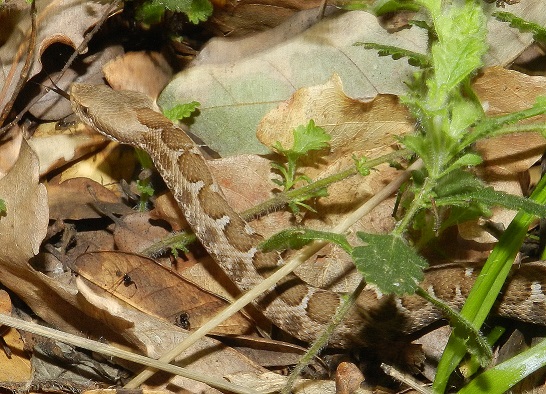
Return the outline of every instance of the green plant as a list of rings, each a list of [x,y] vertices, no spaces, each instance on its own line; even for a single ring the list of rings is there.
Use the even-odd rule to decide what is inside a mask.
[[[208,0],[145,0],[137,4],[136,11],[136,19],[148,24],[158,23],[162,19],[165,12],[167,10],[186,14],[190,22],[196,24],[200,22],[205,21],[212,15],[213,8],[211,2]]]
[[[439,1],[435,0],[417,0],[400,2],[381,2],[381,7],[389,9],[403,3],[404,9],[411,5],[420,7],[428,14],[428,20],[414,25],[429,29],[430,45],[427,55],[418,54],[378,44],[356,43],[397,59],[407,57],[411,64],[421,67],[408,84],[409,93],[401,99],[418,122],[415,133],[404,137],[401,142],[423,162],[422,169],[413,173],[404,204],[404,212],[393,231],[386,235],[358,234],[364,245],[353,248],[346,246],[346,240],[334,236],[301,229],[284,231],[264,244],[268,248],[303,244],[315,238],[338,243],[352,256],[357,267],[367,281],[375,284],[383,293],[410,294],[415,292],[433,302],[448,314],[454,328],[450,341],[440,364],[433,390],[439,393],[444,392],[450,375],[467,351],[477,356],[482,366],[489,364],[491,352],[486,342],[478,332],[505,280],[532,218],[545,215],[546,179],[541,181],[529,200],[497,191],[483,183],[470,169],[483,161],[471,148],[479,140],[513,132],[515,122],[546,112],[546,98],[538,98],[533,106],[526,110],[496,117],[487,117],[471,86],[471,80],[482,65],[482,57],[486,51],[487,20],[479,2],[468,0]],[[426,263],[414,245],[423,245],[422,241],[409,237],[417,230],[429,236],[457,223],[489,214],[491,206],[500,205],[520,212],[498,242],[460,315],[451,311],[418,287]],[[546,365],[542,344],[535,352],[530,351],[527,357],[518,356],[518,362],[532,361],[532,367],[522,370],[516,362],[506,366],[509,377],[501,379],[503,366],[479,377],[460,392],[504,392],[538,365]],[[531,30],[540,38],[543,32],[536,25],[503,16],[521,29]],[[537,126],[528,126],[528,130],[534,130]],[[381,263],[375,266],[372,261]]]

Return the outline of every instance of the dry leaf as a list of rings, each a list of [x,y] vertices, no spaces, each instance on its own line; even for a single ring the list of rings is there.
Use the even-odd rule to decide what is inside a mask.
[[[172,72],[171,68],[163,56],[158,52],[130,52],[111,61],[103,67],[105,77],[111,87],[117,90],[129,90],[141,92],[155,99],[168,82],[172,76]]]
[[[219,30],[221,36],[231,36],[233,37],[246,35],[253,32],[265,30],[278,25],[298,10],[313,8],[321,5],[321,1],[317,0],[306,1],[288,0],[260,1],[260,2],[245,0],[216,0],[212,2],[216,5],[214,14],[208,22],[212,25],[214,30]]]
[[[160,317],[171,323],[194,329],[198,328],[227,305],[226,302],[208,293],[202,291],[194,285],[184,280],[174,272],[160,265],[149,259],[135,255],[117,252],[98,252],[84,254],[77,259],[75,263],[79,275],[107,292],[116,298],[122,300],[136,309],[152,316]],[[251,323],[239,313],[221,324],[214,332],[226,334],[240,334],[249,333],[251,329]]]
[[[127,205],[123,204],[121,198],[117,196],[114,192],[95,182],[88,178],[72,178],[61,183],[49,182],[47,186],[51,219],[60,220],[78,220],[96,218],[100,218],[105,216],[95,208],[99,204],[108,205],[109,208],[117,213],[129,214],[134,212]]]
[[[477,169],[480,176],[491,186],[498,190],[517,195],[522,195],[520,180],[520,173],[529,169],[542,155],[546,147],[546,140],[539,132],[512,134],[476,142],[476,149],[482,156],[485,162]],[[532,107],[537,97],[541,95],[546,95],[546,78],[530,76],[514,71],[508,70],[498,67],[485,68],[482,73],[473,84],[474,89],[487,111],[488,115],[495,116],[502,115]],[[460,234],[463,238],[481,243],[491,243],[497,240],[474,222],[468,222],[459,225]],[[492,222],[503,224],[506,228],[517,212],[498,207],[493,209],[494,214],[491,218]],[[539,122],[544,121],[546,117],[542,116],[521,123]]]
[[[40,164],[40,177],[63,166],[68,163],[74,161],[87,154],[96,150],[100,146],[105,144],[105,138],[99,134],[87,127],[82,126],[61,128],[57,127],[57,123],[46,123],[39,126],[33,136],[29,143],[38,156]]]
[[[70,179],[83,177],[88,178],[103,185],[109,185],[116,184],[121,179],[130,179],[134,171],[136,163],[136,159],[133,148],[126,146],[121,146],[116,143],[112,142],[99,152],[72,165],[60,174],[59,183]]]
[[[353,44],[360,41],[376,41],[388,45],[400,46],[417,52],[424,51],[426,46],[426,35],[423,30],[409,29],[390,35],[384,32],[373,15],[359,11],[354,11],[325,19],[298,35],[242,61],[231,63],[188,68],[177,75],[165,89],[158,100],[160,107],[169,108],[178,103],[196,100],[201,103],[199,115],[189,129],[222,156],[245,153],[267,153],[255,138],[256,125],[267,112],[288,98],[298,88],[324,83],[336,72],[345,83],[350,97],[374,97],[378,92],[400,94],[405,90],[403,83],[414,69],[405,62],[396,62],[389,58],[379,56],[373,51],[366,50]],[[361,26],[357,29],[347,29],[347,26]]]
[[[185,331],[164,321],[138,311],[126,304],[121,304],[109,294],[81,278],[77,278],[77,284],[81,295],[86,298],[89,303],[88,313],[101,317],[101,320],[111,327],[118,327],[125,337],[145,352],[149,357],[158,358],[183,340],[187,335]],[[243,371],[254,373],[263,373],[264,369],[253,363],[234,350],[223,346],[213,339],[205,337],[191,347],[175,360],[195,372],[200,372],[205,375],[222,377],[232,373]],[[172,392],[179,392],[183,389],[193,392],[202,392],[209,389],[205,384],[179,377],[173,377],[162,374],[156,374],[163,378],[156,377],[154,388],[167,388]],[[153,384],[149,382],[145,387],[149,387]]]

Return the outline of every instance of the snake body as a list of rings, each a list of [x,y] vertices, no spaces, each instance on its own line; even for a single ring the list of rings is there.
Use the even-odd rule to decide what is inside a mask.
[[[87,124],[111,139],[143,149],[149,154],[202,245],[239,289],[244,292],[255,286],[283,263],[276,253],[262,253],[255,247],[263,240],[227,202],[199,149],[183,130],[155,110],[153,101],[141,93],[126,91],[114,91],[108,87],[73,83],[71,90],[71,102],[75,113]],[[357,304],[333,334],[329,342],[331,346],[348,347],[357,344],[373,344],[383,338],[392,339],[395,335],[412,333],[441,318],[441,312],[418,296],[396,297],[383,295],[368,286],[359,298]],[[303,341],[312,341],[323,331],[341,302],[341,296],[337,293],[309,286],[293,275],[289,275],[254,302],[271,322]],[[542,263],[524,265],[514,273],[498,303],[497,314],[535,323],[546,324],[544,281],[546,269]],[[459,309],[463,304],[478,271],[461,265],[427,270],[421,286],[453,307]]]

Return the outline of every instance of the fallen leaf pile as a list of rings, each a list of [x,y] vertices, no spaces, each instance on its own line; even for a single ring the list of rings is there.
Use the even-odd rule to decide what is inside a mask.
[[[132,148],[109,142],[71,117],[70,103],[50,92],[30,108],[30,115],[7,131],[0,152],[0,195],[8,210],[0,219],[0,284],[0,308],[8,314],[158,358],[216,315],[239,294],[198,244],[191,244],[189,251],[144,258],[141,251],[178,231],[189,228],[161,179],[152,177],[156,191],[148,210],[137,212],[139,164]],[[284,147],[292,144],[292,129],[312,119],[332,136],[330,150],[308,159],[300,170],[315,180],[353,166],[353,156],[375,158],[399,149],[398,137],[413,131],[414,122],[397,98],[406,91],[404,82],[415,69],[402,60],[396,61],[352,44],[359,41],[378,42],[420,52],[425,52],[428,40],[422,29],[404,29],[392,34],[385,31],[374,16],[363,11],[333,12],[325,20],[318,20],[318,2],[305,3],[305,11],[293,14],[302,8],[301,2],[230,2],[219,5],[207,28],[240,37],[234,39],[216,38],[208,42],[191,65],[179,71],[163,51],[125,51],[113,32],[110,41],[98,37],[57,84],[64,90],[73,82],[108,83],[116,89],[137,90],[157,99],[163,109],[195,100],[200,102],[199,114],[185,126],[211,156],[210,166],[231,205],[241,213],[273,197],[277,191],[271,179],[271,147],[279,140]],[[248,308],[231,317],[176,358],[177,364],[202,375],[223,378],[239,385],[265,391],[283,387],[286,372],[306,349],[274,329],[254,308]],[[143,368],[133,363],[101,357],[46,338],[2,327],[3,352],[0,348],[0,388],[18,392],[26,388],[61,392],[122,385]],[[23,108],[60,67],[49,70],[59,46],[77,48],[108,7],[100,3],[79,0],[37,1],[37,41],[28,82],[18,95],[16,109]],[[531,44],[532,38],[491,19],[490,49],[484,71],[473,84],[489,115],[503,114],[531,106],[537,96],[546,94],[546,79],[503,69]],[[480,143],[477,147],[485,159],[481,174],[495,188],[518,194],[527,193],[522,177],[542,155],[546,142],[538,133],[504,137]],[[399,175],[399,170],[383,164],[366,177],[355,176],[331,186],[327,197],[311,202],[316,213],[308,212],[297,218],[299,224],[318,229],[330,230]],[[0,6],[0,66],[1,70],[0,111],[11,100],[24,64],[30,30],[29,6],[13,2]],[[297,273],[309,284],[347,293],[360,281],[351,261],[338,247],[327,246],[302,266]],[[491,238],[474,222],[459,227],[450,260],[480,261],[490,248]],[[393,229],[395,196],[385,200],[348,231],[351,240],[357,231],[386,233]],[[143,387],[168,392],[220,392],[196,380],[159,373]],[[254,220],[253,226],[266,237],[297,223],[288,211],[280,210]],[[319,359],[312,364],[317,380],[298,384],[297,392],[336,393],[336,384],[325,377],[332,372]],[[351,392],[364,378],[354,364],[343,362],[335,372],[338,393]],[[545,25],[546,10],[541,1],[512,7],[510,11]],[[491,220],[506,225],[514,214],[498,209]]]

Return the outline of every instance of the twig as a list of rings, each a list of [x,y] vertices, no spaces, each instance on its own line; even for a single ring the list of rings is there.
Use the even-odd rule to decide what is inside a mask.
[[[403,373],[399,371],[394,367],[388,364],[382,363],[381,367],[385,373],[397,380],[407,385],[422,394],[433,394],[432,390],[429,389],[423,386],[423,383],[415,379],[411,376],[407,374]]]
[[[218,379],[191,371],[187,369],[156,360],[151,358],[126,351],[113,346],[46,327],[30,322],[8,316],[0,313],[0,325],[4,325],[56,340],[65,343],[82,348],[108,356],[116,357],[151,367],[177,375],[205,383],[213,387],[236,393],[245,394],[260,394],[256,391],[227,382],[222,379]]]

